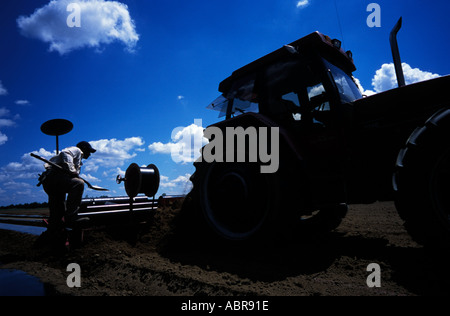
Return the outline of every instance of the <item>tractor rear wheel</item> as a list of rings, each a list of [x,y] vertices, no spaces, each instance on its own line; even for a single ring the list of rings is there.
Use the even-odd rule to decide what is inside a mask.
[[[450,126],[433,125],[428,127],[420,136],[407,144],[403,151],[405,156],[397,170],[397,193],[396,206],[400,215],[405,222],[405,227],[413,238],[419,243],[432,246],[450,246],[450,137]]]

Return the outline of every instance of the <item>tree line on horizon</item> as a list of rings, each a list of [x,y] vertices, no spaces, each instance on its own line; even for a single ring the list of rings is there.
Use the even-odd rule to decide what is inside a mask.
[[[28,209],[43,208],[48,207],[48,203],[46,202],[41,203],[35,202],[31,202],[33,203],[14,204],[11,204],[7,206],[0,206],[0,210],[13,209]]]

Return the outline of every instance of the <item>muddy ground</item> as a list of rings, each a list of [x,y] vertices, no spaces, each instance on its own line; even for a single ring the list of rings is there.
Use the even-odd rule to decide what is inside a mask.
[[[384,296],[450,295],[450,282],[449,259],[438,253],[432,252],[415,243],[406,232],[393,204],[389,202],[381,202],[370,205],[352,205],[346,217],[340,226],[327,236],[281,243],[268,243],[260,247],[246,248],[205,244],[189,237],[185,230],[182,237],[174,228],[182,203],[175,203],[157,210],[148,225],[141,227],[138,236],[115,230],[86,231],[84,245],[67,253],[55,253],[47,249],[33,249],[33,244],[37,237],[9,231],[0,231],[0,268],[20,269],[38,277],[45,283],[49,295],[83,295],[192,296],[196,295],[223,296]],[[66,270],[69,263],[78,263],[81,269],[81,288],[68,288],[66,281],[69,274]],[[370,263],[377,263],[381,270],[381,287],[368,287],[366,280],[373,271],[366,271]]]

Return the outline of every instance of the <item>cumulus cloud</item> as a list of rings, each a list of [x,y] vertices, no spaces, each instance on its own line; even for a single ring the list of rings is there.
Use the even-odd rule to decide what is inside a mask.
[[[160,180],[160,187],[165,189],[166,190],[165,194],[186,194],[192,190],[192,183],[190,180],[190,174],[184,174],[186,175],[181,175],[174,179],[170,179],[169,177],[161,175]]]
[[[300,0],[302,1],[298,1],[296,5],[297,8],[303,8],[309,5],[309,0]]]
[[[365,90],[356,78],[357,83],[364,95],[369,95],[389,90],[398,87],[397,76],[396,78],[395,67],[393,63],[383,64],[380,69],[377,70],[372,80],[372,86],[374,90]],[[422,70],[418,68],[412,68],[408,63],[402,63],[403,70],[406,84],[410,84],[431,79],[436,78],[441,76],[438,74],[434,74],[430,72]]]
[[[89,182],[101,182],[101,180],[89,174],[81,174],[80,176],[84,179],[88,181]]]
[[[35,190],[38,179],[38,175],[44,171],[44,163],[30,156],[30,153],[25,153],[18,162],[11,162],[4,166],[0,167],[0,184],[3,188],[0,188],[0,203],[6,203],[11,204],[11,201],[19,200],[23,201],[24,199],[30,202],[42,200],[45,200],[46,196],[42,189]],[[54,154],[42,148],[40,150],[32,152],[34,153],[48,159],[52,157]]]
[[[394,88],[398,86],[396,77],[394,63],[388,64],[383,64],[379,70],[377,70],[375,75],[372,81],[372,85],[376,92],[380,92],[388,90]],[[402,63],[403,70],[406,84],[410,84],[439,77],[441,75],[430,73],[432,72],[423,71],[418,68],[412,68],[408,63]]]
[[[0,118],[0,128],[5,127],[10,127],[15,125],[15,122],[14,121],[10,119]]]
[[[20,162],[11,162],[4,166],[0,168],[0,182],[5,182],[10,181],[13,179],[37,179],[37,174],[42,172],[44,167],[44,163],[30,156],[31,154],[27,153],[22,156]],[[33,151],[33,153],[49,160],[56,152],[50,152],[42,148],[37,151]]]
[[[375,94],[376,94],[376,92],[371,90],[366,90],[362,85],[359,79],[358,78],[354,78],[356,84],[361,92],[363,96],[369,96]]]
[[[28,183],[24,182],[8,181],[3,184],[4,188],[8,189],[9,190],[14,190],[16,191],[26,189],[30,189],[33,187]]]
[[[13,124],[11,120],[4,119],[4,117],[9,116],[10,112],[7,108],[3,107],[1,108],[0,109],[0,127],[9,126],[11,126]]]
[[[123,166],[126,160],[128,160],[136,156],[136,151],[143,151],[140,147],[144,145],[144,140],[140,137],[131,137],[123,140],[111,139],[105,139],[89,142],[97,151],[86,162],[84,166],[85,170],[89,172],[91,171],[95,172],[98,170],[99,166],[109,168]]]
[[[56,51],[62,55],[84,47],[89,47],[101,49],[102,45],[109,44],[116,41],[122,42],[129,51],[133,51],[140,36],[136,33],[134,21],[130,17],[127,5],[116,1],[94,0],[79,0],[75,2],[72,0],[53,0],[41,8],[35,10],[35,12],[29,16],[20,16],[17,20],[18,27],[23,35],[28,37],[37,39],[50,44],[49,51]],[[68,6],[73,3],[77,4],[79,9],[79,15],[80,27],[74,26],[70,27],[68,22],[71,18],[71,14],[75,12],[73,8]]]
[[[172,133],[172,142],[167,143],[155,142],[148,146],[152,153],[171,154],[173,161],[177,163],[190,163],[195,161],[200,155],[200,149],[207,143],[207,139],[203,137],[203,128],[200,120],[194,120],[197,122],[186,127],[179,127],[174,129]]]

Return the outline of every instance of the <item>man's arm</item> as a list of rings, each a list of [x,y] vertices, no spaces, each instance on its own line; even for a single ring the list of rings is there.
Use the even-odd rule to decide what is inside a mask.
[[[31,156],[44,162],[57,169],[59,169],[63,171],[64,172],[68,173],[71,172],[66,169],[64,169],[59,165],[35,154],[34,153],[30,153]],[[89,182],[77,175],[77,177],[84,181],[88,186],[90,188],[94,190],[103,191],[110,191],[107,189],[96,186],[91,185]]]

